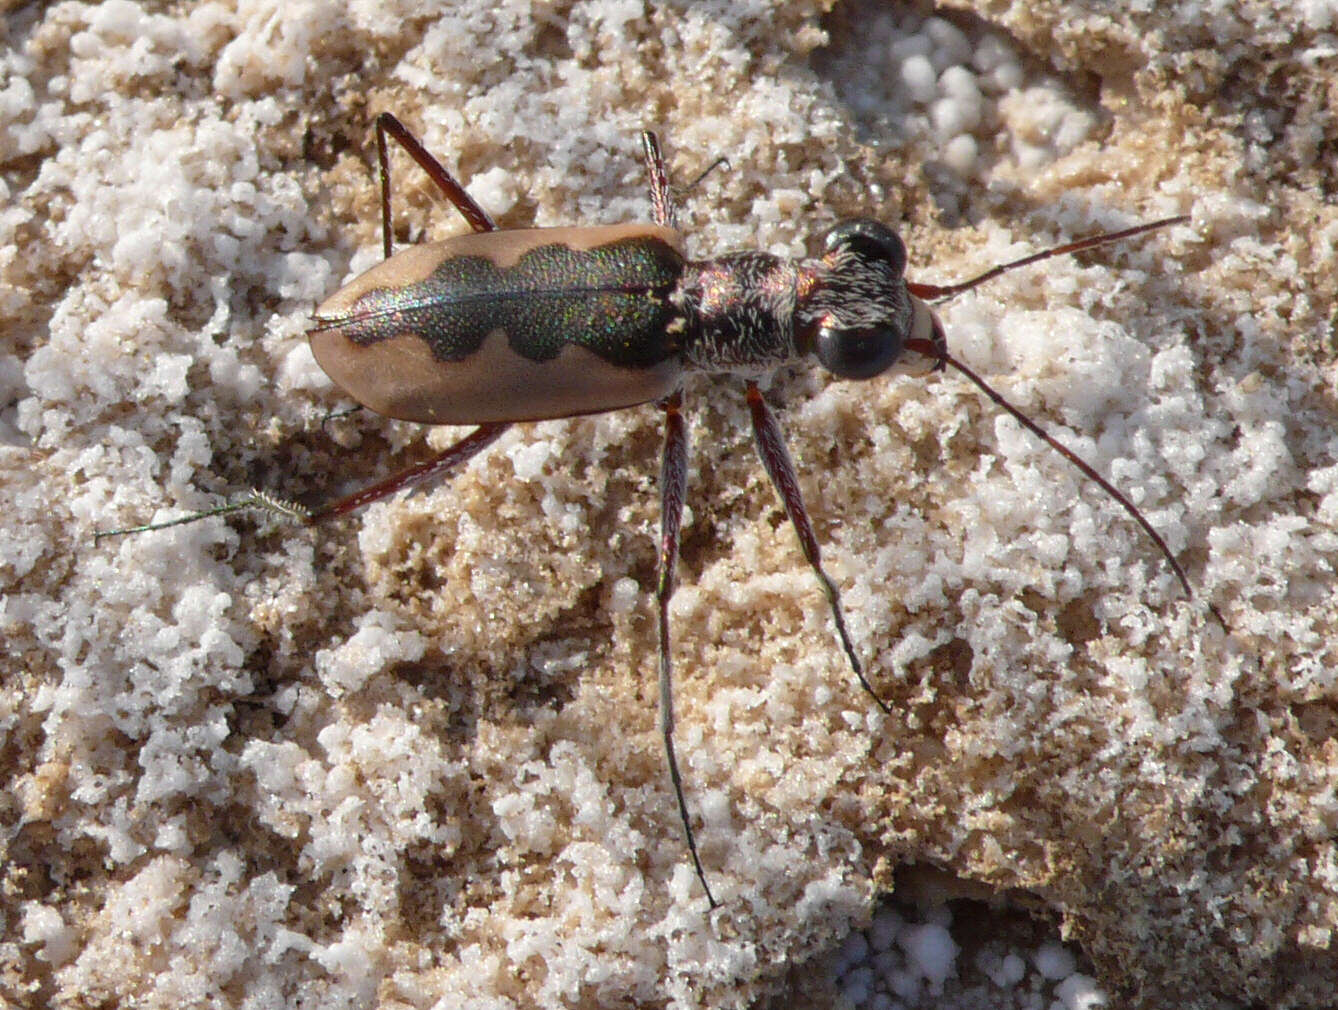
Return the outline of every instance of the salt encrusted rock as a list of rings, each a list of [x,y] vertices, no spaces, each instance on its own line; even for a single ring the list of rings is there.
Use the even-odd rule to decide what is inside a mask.
[[[1334,432],[1335,26],[1323,5],[1009,5],[935,18],[842,4],[823,21],[815,4],[630,5],[210,3],[154,8],[112,3],[14,6],[0,63],[0,442],[4,637],[1,993],[21,1005],[546,1007],[749,1006],[866,918],[899,862],[926,862],[1052,913],[1092,959],[1098,986],[1131,1006],[1329,1006],[1338,1002],[1334,606],[1338,472]],[[904,231],[916,280],[952,280],[1066,238],[1185,211],[1195,222],[1130,246],[1016,272],[942,309],[952,347],[1131,493],[1234,629],[1227,637],[1182,595],[1153,550],[1117,508],[955,378],[834,383],[812,371],[774,383],[811,509],[870,674],[895,711],[880,717],[844,667],[820,596],[753,457],[737,383],[699,382],[688,389],[696,454],[675,623],[680,760],[721,911],[710,917],[685,855],[656,730],[651,600],[657,517],[658,415],[652,408],[518,429],[447,486],[314,531],[215,521],[92,546],[93,530],[179,514],[250,486],[309,497],[386,473],[401,448],[453,437],[368,417],[320,423],[339,402],[312,361],[303,334],[312,305],[381,255],[369,122],[382,107],[397,112],[507,226],[640,220],[649,214],[635,135],[646,124],[661,130],[677,181],[730,158],[683,199],[693,251],[759,246],[797,256],[837,217],[872,214]],[[461,230],[407,165],[396,164],[400,237]],[[941,941],[923,962],[952,965]]]

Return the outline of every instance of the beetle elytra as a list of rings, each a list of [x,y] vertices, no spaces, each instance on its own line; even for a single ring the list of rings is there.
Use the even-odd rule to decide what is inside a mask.
[[[655,595],[659,636],[659,710],[666,761],[692,864],[712,908],[716,906],[696,844],[675,752],[669,603],[674,592],[687,473],[688,435],[682,412],[682,380],[690,372],[728,373],[742,377],[759,455],[823,591],[842,650],[859,683],[885,713],[889,709],[868,680],[846,625],[838,588],[826,572],[779,423],[757,385],[758,377],[812,356],[839,378],[868,379],[894,368],[924,375],[950,365],[1112,496],[1152,539],[1188,595],[1194,596],[1187,577],[1158,532],[1123,494],[1004,399],[947,349],[943,328],[928,304],[974,287],[1006,270],[1188,221],[1181,215],[1063,245],[998,267],[963,283],[938,286],[905,281],[906,249],[898,236],[876,220],[843,221],[828,232],[817,257],[792,261],[761,252],[739,252],[697,261],[687,257],[656,135],[642,133],[654,222],[595,227],[503,230],[396,118],[384,112],[376,120],[385,260],[332,295],[316,310],[309,336],[317,361],[344,393],[378,413],[426,424],[473,424],[476,429],[433,458],[312,510],[258,491],[221,506],[168,521],[97,533],[98,538],[162,528],[255,507],[310,523],[340,516],[413,485],[445,475],[491,445],[512,423],[596,413],[653,401],[663,411],[666,430],[661,472],[661,522]],[[392,251],[388,136],[408,152],[470,224],[471,234]]]

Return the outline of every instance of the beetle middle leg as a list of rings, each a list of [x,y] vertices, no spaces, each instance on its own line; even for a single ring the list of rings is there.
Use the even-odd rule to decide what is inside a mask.
[[[641,133],[641,139],[649,183],[653,219],[656,224],[677,229],[676,209],[661,151],[656,134],[648,130]]]
[[[890,708],[878,695],[866,677],[849,635],[843,613],[838,589],[821,564],[820,547],[803,501],[795,470],[787,449],[779,423],[765,401],[756,383],[749,380],[746,393],[751,414],[756,444],[765,469],[782,502],[797,535],[806,559],[822,586],[845,654],[860,684],[884,713],[890,714]]]
[[[682,394],[679,390],[657,404],[665,411],[666,430],[661,473],[661,541],[658,562],[657,592],[659,640],[659,701],[660,723],[670,776],[692,861],[711,908],[718,906],[706,880],[690,821],[673,741],[674,718],[673,709],[671,644],[668,606],[675,589],[682,514],[685,499],[689,444],[686,425],[681,412]]]
[[[719,166],[730,167],[729,159],[724,156],[718,157],[695,178],[684,186],[674,188],[670,184],[656,133],[642,130],[641,139],[649,178],[653,220],[660,225],[677,229],[676,204],[672,196],[676,192],[681,196],[694,189]]]
[[[693,865],[712,909],[718,906],[707,882],[692,829],[673,741],[674,722],[669,604],[675,589],[682,513],[686,491],[688,437],[681,411],[682,392],[676,392],[658,404],[665,413],[666,431],[661,476],[661,540],[658,564],[657,592],[659,639],[659,695],[660,723],[670,776]],[[835,583],[822,566],[820,546],[803,501],[797,477],[779,424],[754,381],[747,382],[746,391],[759,456],[795,530],[806,559],[823,588],[842,647],[860,684],[885,714],[891,711],[868,681],[849,634]],[[648,160],[653,147],[647,145]]]

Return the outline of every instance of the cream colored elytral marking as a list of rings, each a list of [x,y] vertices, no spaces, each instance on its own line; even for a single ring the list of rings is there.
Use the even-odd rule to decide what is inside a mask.
[[[553,359],[537,363],[512,350],[506,333],[498,329],[488,335],[478,350],[469,356],[469,369],[441,368],[426,341],[410,331],[365,347],[355,344],[337,332],[312,334],[311,343],[318,362],[336,384],[346,389],[355,380],[363,406],[389,417],[426,424],[477,424],[555,419],[618,409],[658,399],[673,391],[681,380],[681,369],[673,359],[653,367],[633,369],[612,364],[585,348],[569,344]],[[332,353],[326,353],[326,341],[338,342]],[[417,376],[416,383],[405,383],[405,375]],[[480,375],[489,376],[488,384],[479,383]]]

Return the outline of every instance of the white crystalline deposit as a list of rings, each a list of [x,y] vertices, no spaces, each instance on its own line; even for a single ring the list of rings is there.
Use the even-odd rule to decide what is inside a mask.
[[[878,1007],[939,998],[969,970],[1075,1008],[1124,992],[1157,1006],[1338,1004],[1334,605],[1338,484],[1332,329],[1337,292],[1333,20],[1321,5],[981,5],[933,14],[851,3],[211,2],[157,5],[111,2],[10,5],[0,22],[0,665],[0,958],[4,999],[23,1005],[505,1008],[802,1005],[796,972],[871,920],[868,957],[837,976],[809,973],[814,1006],[863,994]],[[394,110],[507,227],[647,220],[638,131],[660,131],[676,186],[729,159],[680,197],[692,255],[747,248],[807,256],[836,219],[872,215],[904,234],[913,281],[950,282],[1067,239],[1177,213],[1194,219],[1139,241],[1008,274],[939,308],[953,352],[1128,492],[1190,573],[1191,602],[1141,531],[1106,497],[953,374],[844,383],[801,369],[770,383],[856,647],[890,715],[860,691],[834,640],[828,611],[752,451],[738,382],[695,381],[686,389],[694,448],[674,630],[678,751],[703,861],[723,907],[710,914],[687,858],[657,731],[655,584],[661,418],[654,408],[518,427],[444,485],[311,530],[249,514],[93,543],[94,531],[174,518],[256,487],[309,502],[364,485],[462,434],[331,412],[348,405],[314,364],[303,335],[315,304],[382,256],[372,119]],[[911,861],[1058,922],[1075,947],[969,947],[962,914],[884,922],[874,903]],[[396,242],[444,237],[466,228],[406,157],[394,153]],[[1209,599],[1228,617],[1229,636],[1205,615]]]

